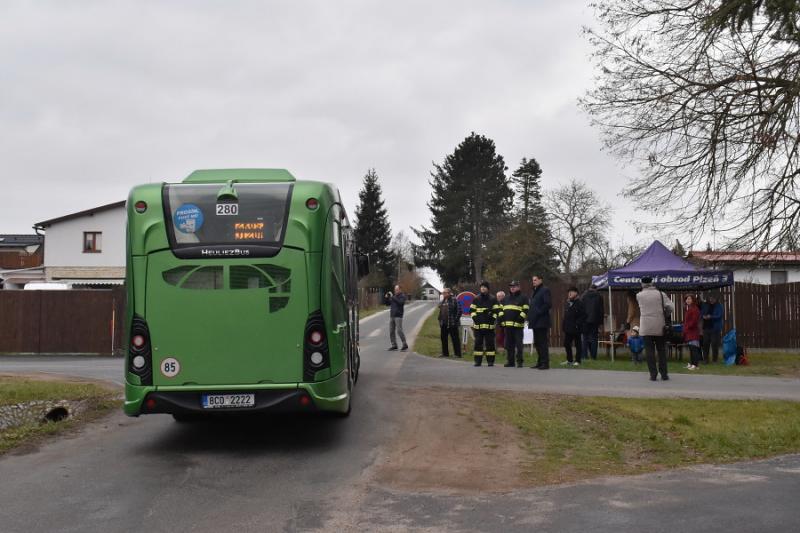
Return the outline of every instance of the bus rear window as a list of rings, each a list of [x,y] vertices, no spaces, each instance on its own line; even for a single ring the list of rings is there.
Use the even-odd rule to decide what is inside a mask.
[[[234,183],[231,189],[227,184],[216,183],[212,184],[169,184],[165,186],[164,195],[170,243],[173,249],[188,252],[183,256],[212,257],[237,255],[260,256],[264,248],[279,248],[283,241],[292,187],[290,183],[249,184]],[[249,253],[228,253],[237,251]]]

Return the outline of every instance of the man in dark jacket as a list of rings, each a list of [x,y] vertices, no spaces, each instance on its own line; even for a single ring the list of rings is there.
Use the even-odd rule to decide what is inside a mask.
[[[438,319],[440,326],[440,335],[442,346],[442,353],[439,357],[449,357],[448,336],[452,341],[455,357],[461,358],[461,345],[459,332],[461,311],[459,303],[452,295],[450,289],[445,287],[442,292],[442,300],[439,305],[439,310]]]
[[[702,337],[702,351],[704,359],[707,364],[711,362],[717,362],[723,327],[724,315],[724,310],[723,306],[718,300],[717,295],[712,293],[707,301],[702,304],[701,308],[702,328],[703,332]]]
[[[496,300],[489,292],[489,282],[483,281],[480,286],[480,293],[473,301],[470,307],[470,315],[473,321],[474,341],[473,353],[475,366],[481,366],[483,357],[486,356],[487,366],[494,366],[496,354],[495,349],[495,327],[496,319],[500,311],[500,307]]]
[[[542,277],[538,275],[533,275],[532,280],[533,290],[530,301],[528,319],[529,326],[533,331],[533,340],[537,353],[537,363],[531,367],[541,370],[549,369],[549,332],[551,325],[551,319],[550,315],[552,306],[550,289],[544,286]]]
[[[562,326],[564,333],[564,343],[567,359],[562,365],[580,366],[583,355],[583,345],[581,336],[583,331],[585,319],[585,311],[582,303],[578,296],[578,290],[575,286],[568,289],[568,298],[565,304],[564,315]],[[575,348],[575,360],[573,360],[573,344]]]
[[[402,350],[404,351],[408,349],[406,340],[403,329],[404,306],[406,302],[406,296],[399,285],[396,285],[394,295],[391,291],[386,294],[390,307],[390,331],[389,333],[391,345],[388,351],[393,351],[398,349],[396,340],[396,336],[399,336],[402,343]]]
[[[527,298],[521,294],[519,281],[513,280],[509,286],[510,294],[505,297],[498,319],[504,330],[506,354],[507,361],[504,367],[515,367],[515,362],[518,369],[523,367],[523,331],[529,307]]]
[[[595,360],[597,359],[598,342],[598,331],[604,319],[604,311],[605,309],[602,296],[597,290],[596,285],[592,284],[589,289],[585,292],[581,299],[585,312],[585,319],[583,335],[583,341],[584,347],[583,352],[585,356]]]

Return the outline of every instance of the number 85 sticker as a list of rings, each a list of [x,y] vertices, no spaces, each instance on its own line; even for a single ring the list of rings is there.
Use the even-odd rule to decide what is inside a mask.
[[[162,374],[166,377],[171,378],[176,376],[180,371],[180,364],[178,360],[170,357],[163,360],[160,365],[160,369]]]

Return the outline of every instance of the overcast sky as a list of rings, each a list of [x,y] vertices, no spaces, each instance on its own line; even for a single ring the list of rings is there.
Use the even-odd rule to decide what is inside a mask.
[[[614,159],[601,152],[597,134],[575,101],[590,84],[593,72],[580,26],[593,23],[586,1],[316,2],[214,1],[158,2],[72,1],[4,2],[0,3],[0,147],[2,191],[0,233],[28,233],[32,223],[126,198],[132,185],[150,181],[178,181],[197,168],[264,167],[287,168],[297,177],[337,183],[352,215],[364,172],[373,166],[381,178],[393,231],[427,223],[431,162],[441,162],[472,130],[494,139],[511,172],[523,157],[536,157],[543,169],[546,189],[573,178],[584,180],[615,206],[613,242],[642,239],[626,223],[635,217],[629,203],[617,197],[626,179]]]

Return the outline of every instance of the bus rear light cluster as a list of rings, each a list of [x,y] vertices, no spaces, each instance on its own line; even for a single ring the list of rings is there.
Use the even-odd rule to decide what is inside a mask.
[[[330,361],[329,350],[327,340],[325,333],[325,324],[322,314],[319,310],[312,313],[308,318],[305,329],[303,357],[303,369],[304,381],[314,381],[315,373],[330,366]]]
[[[148,325],[142,317],[135,315],[131,323],[128,351],[128,371],[133,374],[139,377],[142,385],[152,385],[152,358],[150,338]]]

